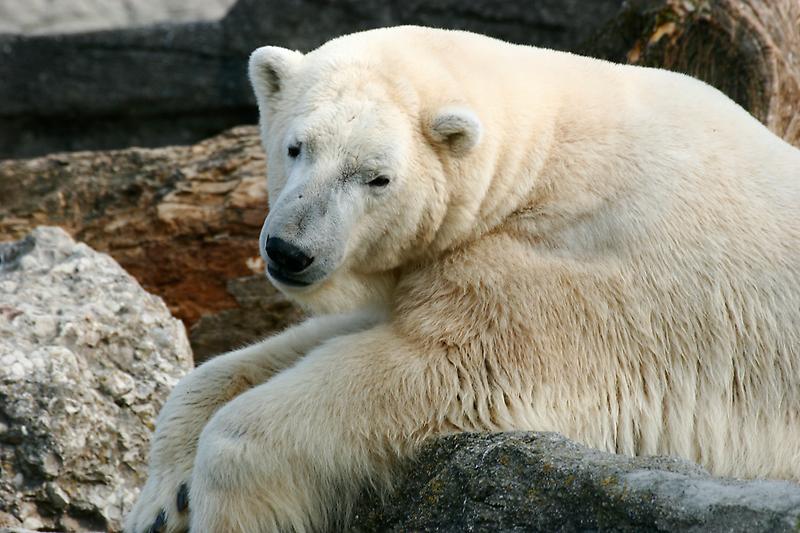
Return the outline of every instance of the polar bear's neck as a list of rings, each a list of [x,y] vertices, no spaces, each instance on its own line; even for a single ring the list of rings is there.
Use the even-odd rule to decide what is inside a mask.
[[[554,231],[610,223],[609,232],[617,231],[614,225],[615,204],[624,199],[628,211],[662,211],[669,206],[652,205],[655,190],[671,189],[681,202],[692,203],[707,195],[726,197],[728,203],[739,200],[730,196],[731,185],[761,195],[756,184],[765,171],[752,162],[785,159],[790,147],[770,133],[750,115],[710,86],[688,77],[665,71],[620,65],[559,52],[525,47],[490,46],[491,51],[464,54],[464,62],[449,68],[454,79],[474,78],[462,92],[486,125],[485,139],[468,161],[455,161],[452,172],[459,174],[451,194],[448,213],[434,243],[435,249],[445,250],[472,242],[487,232],[509,227],[518,232],[522,225],[532,239],[552,238]],[[645,231],[645,224],[625,226],[627,232]],[[731,180],[743,180],[747,175],[749,182],[732,184]],[[759,143],[741,141],[756,138]]]
[[[474,240],[523,213],[530,218],[533,214],[558,211],[578,216],[595,208],[626,185],[613,177],[631,175],[611,168],[618,163],[626,164],[625,155],[633,134],[625,125],[631,95],[612,64],[562,53],[525,47],[499,47],[493,59],[491,72],[485,72],[466,87],[460,87],[460,94],[479,115],[485,126],[485,135],[477,149],[466,160],[453,160],[447,170],[454,184],[449,200],[449,209],[433,244],[434,250],[446,250]],[[475,72],[479,64],[486,65],[479,54],[465,54],[475,61],[448,67],[451,79],[460,80]],[[618,87],[614,94],[604,93],[598,87]]]

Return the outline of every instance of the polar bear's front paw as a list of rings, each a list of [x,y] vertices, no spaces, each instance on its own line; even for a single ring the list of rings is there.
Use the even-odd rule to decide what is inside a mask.
[[[181,533],[189,530],[189,488],[187,480],[190,475],[186,474],[184,476],[152,477],[148,480],[126,522],[125,533]]]

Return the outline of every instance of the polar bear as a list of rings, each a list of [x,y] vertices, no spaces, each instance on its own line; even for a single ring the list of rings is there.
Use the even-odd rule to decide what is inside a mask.
[[[279,289],[314,312],[316,317],[258,344],[217,357],[194,370],[176,386],[160,415],[152,444],[149,478],[127,522],[127,531],[267,532],[325,530],[342,518],[361,487],[389,487],[394,466],[431,437],[460,431],[552,430],[599,449],[632,455],[671,454],[694,460],[719,475],[800,479],[800,151],[782,141],[721,93],[694,79],[666,71],[613,64],[560,52],[514,45],[468,32],[399,26],[340,37],[307,54],[269,46],[254,51],[249,65],[267,158],[270,208],[259,243],[272,281]]]

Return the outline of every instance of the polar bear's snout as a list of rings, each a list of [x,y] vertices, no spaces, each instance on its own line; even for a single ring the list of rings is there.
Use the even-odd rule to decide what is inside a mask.
[[[284,240],[279,237],[268,237],[265,246],[265,252],[268,258],[268,268],[273,276],[283,277],[290,276],[295,276],[302,273],[305,270],[313,263],[314,258],[293,244]],[[303,280],[292,277],[289,281],[303,285],[308,285]]]
[[[314,253],[306,244],[283,233],[279,236],[270,234],[265,223],[260,240],[260,252],[266,264],[267,274],[272,281],[284,286],[295,288],[301,288],[310,286],[325,276],[325,272],[320,273]]]
[[[266,271],[270,280],[281,288],[300,289],[317,284],[332,274],[341,263],[348,225],[343,223],[342,211],[334,207],[327,199],[313,193],[302,195],[294,193],[278,198],[264,223],[259,244],[261,255],[267,267]]]

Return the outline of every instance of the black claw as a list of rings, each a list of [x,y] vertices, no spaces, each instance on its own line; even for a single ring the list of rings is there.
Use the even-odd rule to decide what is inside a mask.
[[[162,509],[157,516],[155,520],[148,530],[148,533],[161,533],[162,529],[166,522],[166,518],[165,511]]]
[[[176,502],[178,511],[183,512],[188,508],[189,502],[189,494],[188,487],[186,483],[182,483],[178,489]]]

